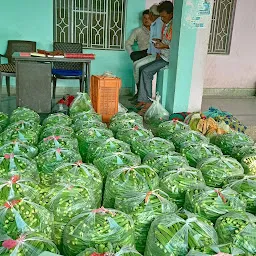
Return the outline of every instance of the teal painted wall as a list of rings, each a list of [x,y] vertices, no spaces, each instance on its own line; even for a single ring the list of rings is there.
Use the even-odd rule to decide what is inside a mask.
[[[53,0],[2,0],[0,6],[0,53],[4,54],[7,44],[7,40],[26,40],[37,41],[37,48],[50,50],[52,49],[53,33]],[[93,63],[92,68],[92,74],[101,74],[105,71],[110,71],[122,79],[123,87],[132,87],[133,83],[132,62],[129,58],[128,54],[124,51],[89,50],[85,52],[92,52],[96,54],[96,59]],[[128,37],[132,30],[140,25],[140,14],[145,8],[145,0],[127,0],[126,38]],[[60,82],[62,86],[77,86],[77,82],[71,81]],[[12,79],[12,84],[16,83]]]

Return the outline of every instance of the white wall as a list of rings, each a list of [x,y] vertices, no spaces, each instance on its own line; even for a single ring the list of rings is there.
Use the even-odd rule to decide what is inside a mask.
[[[207,59],[205,79],[205,88],[255,88],[256,76],[256,4],[256,0],[238,0],[237,2],[234,26],[230,55],[227,56],[223,55],[208,55]]]

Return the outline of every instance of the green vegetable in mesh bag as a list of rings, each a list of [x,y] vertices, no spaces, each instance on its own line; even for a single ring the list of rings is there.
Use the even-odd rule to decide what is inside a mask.
[[[110,128],[115,135],[118,131],[126,129],[130,129],[134,127],[135,126],[143,126],[143,122],[135,119],[131,119],[127,118],[129,119],[117,119],[114,121],[110,123],[109,130]]]
[[[113,208],[115,205],[115,199],[127,193],[127,191],[132,192],[143,192],[157,189],[159,185],[159,177],[153,169],[148,166],[144,165],[129,167],[125,167],[112,172],[108,175],[105,186],[103,205],[106,207]]]
[[[101,253],[110,252],[117,252],[124,246],[134,246],[134,225],[132,220],[130,216],[122,212],[116,210],[110,209],[106,209],[102,207],[98,209],[90,211],[85,211],[84,213],[72,218],[70,222],[66,226],[64,232],[63,238],[64,246],[64,254],[67,256],[76,255],[82,252],[88,248],[95,248],[97,252]]]
[[[70,127],[66,126],[56,125],[57,126],[48,127],[43,130],[40,135],[40,140],[44,140],[42,139],[52,136],[60,136],[60,135],[64,136],[68,136],[72,138],[74,137],[74,130]]]
[[[74,114],[79,113],[85,111],[89,111],[93,108],[91,102],[91,100],[88,94],[86,93],[79,93],[81,92],[77,93],[77,97],[74,100],[70,108],[70,112],[71,116],[76,115]]]
[[[196,131],[188,130],[190,131],[183,130],[185,131],[178,131],[174,133],[172,137],[172,141],[174,144],[177,150],[180,151],[182,147],[182,146],[185,142],[194,143],[203,143],[208,144],[210,140],[200,133]]]
[[[37,157],[36,158],[38,167],[40,174],[41,179],[41,183],[45,185],[49,185],[51,181],[54,170],[62,164],[72,162],[76,162],[81,160],[81,158],[80,154],[73,150],[63,149],[64,148],[59,148],[57,149],[50,149],[47,151],[39,153]]]
[[[249,155],[256,154],[256,145],[252,146],[248,145],[244,146],[238,146],[233,148],[231,156],[236,159],[240,162],[243,158]]]
[[[66,135],[61,135],[57,136],[50,136],[46,138],[45,138],[38,144],[38,148],[40,152],[44,152],[50,149],[64,148],[67,149],[78,151],[78,143],[77,139],[71,137]]]
[[[55,169],[54,173],[52,177],[52,185],[53,185],[60,182],[76,182],[76,184],[81,184],[92,191],[95,199],[97,203],[97,205],[100,205],[102,200],[102,194],[103,180],[99,171],[95,166],[85,164],[80,161],[76,162],[78,163],[64,163]]]
[[[38,122],[34,121],[27,121],[21,120],[10,124],[8,127],[8,129],[12,129],[15,130],[17,129],[22,130],[26,129],[28,130],[32,130],[39,133],[42,127],[41,126]]]
[[[244,176],[243,178],[232,182],[228,185],[230,188],[234,190],[241,195],[241,196],[246,202],[246,210],[251,213],[255,214],[256,212],[256,176]]]
[[[185,200],[185,196],[186,192],[193,188],[196,184],[199,186],[204,186],[205,184],[201,171],[191,167],[182,167],[184,168],[179,168],[168,171],[162,174],[160,178],[160,182],[159,187],[170,196],[179,207],[183,207]]]
[[[196,167],[198,163],[207,158],[212,157],[219,157],[223,155],[220,149],[216,146],[212,144],[198,143],[184,143],[181,147],[181,154],[186,157],[191,167]]]
[[[256,218],[253,214],[247,213],[230,212],[222,216],[217,220],[216,225],[216,230],[218,234],[219,238],[221,242],[233,242],[234,245],[243,250],[254,255],[256,254]]]
[[[246,256],[247,254],[242,250],[236,247],[231,243],[227,243],[229,244],[218,245],[214,245],[207,247],[203,248],[202,252],[194,250],[192,250],[186,255],[189,256]]]
[[[109,138],[113,137],[113,133],[110,130],[102,128],[93,128],[94,127],[84,130],[79,130],[81,131],[77,132],[76,136],[78,140],[80,153],[81,153],[83,161],[87,161],[86,160],[88,153],[88,149],[90,145],[95,143],[97,141],[101,140],[103,141]]]
[[[208,186],[215,187],[221,187],[226,184],[227,184],[229,179],[236,176],[242,175],[244,172],[244,170],[240,163],[236,160],[230,157],[222,156],[224,157],[211,157],[204,160],[199,163],[197,167],[198,168],[200,169],[204,177],[205,181]]]
[[[246,155],[241,161],[241,163],[243,167],[246,174],[251,175],[256,175],[256,151],[255,153],[250,155]]]
[[[105,253],[100,253],[95,249],[90,248],[78,254],[77,256],[142,256],[141,254],[132,247],[126,247],[128,246],[121,248],[118,252],[114,253],[110,251],[109,251]]]
[[[167,121],[160,124],[158,128],[157,135],[162,138],[169,140],[171,140],[174,134],[178,131],[189,131],[190,129],[190,127],[184,123],[177,120],[170,120],[172,121]]]
[[[185,214],[170,214],[163,216],[158,217],[152,224],[148,235],[145,253],[144,256],[154,256],[158,255],[165,256],[175,256],[186,255],[189,249],[200,249],[214,244],[218,244],[218,238],[215,230],[212,223],[206,219],[200,217],[188,212],[183,213]]]
[[[39,132],[38,131],[23,129],[18,129],[7,128],[0,136],[0,138],[2,142],[2,144],[15,140],[19,140],[25,143],[33,145],[37,145],[38,141],[38,136]]]
[[[77,132],[84,129],[95,128],[107,128],[107,125],[104,123],[98,120],[78,120],[80,121],[76,121],[72,126],[72,128],[73,128],[75,132]]]
[[[144,158],[143,163],[150,166],[155,169],[156,172],[160,174],[165,172],[173,168],[174,169],[180,167],[185,167],[189,165],[186,159],[178,153],[176,152],[169,152],[169,153],[162,155],[154,154],[150,153]]]
[[[2,132],[7,126],[9,122],[9,118],[8,115],[2,112],[0,112],[0,132]]]
[[[141,138],[149,139],[154,137],[153,133],[149,130],[146,129],[142,126],[137,126],[137,125],[132,128],[121,130],[116,133],[116,138],[125,142],[129,144],[133,143],[131,142],[138,139]]]
[[[114,138],[110,138],[104,141],[101,140],[97,141],[89,146],[87,158],[88,162],[92,163],[94,159],[96,159],[107,155],[110,153],[120,152],[129,153],[131,152],[130,145],[122,141],[118,140]]]
[[[192,190],[187,192],[185,200],[185,205],[184,205],[186,209],[195,213],[212,221],[216,221],[217,218],[231,211],[246,211],[246,201],[235,191],[230,188],[221,189],[217,189],[206,187],[205,188]]]
[[[173,213],[177,210],[177,206],[171,200],[166,193],[158,189],[153,191],[143,192],[128,192],[120,197],[116,199],[115,208],[124,212],[131,215],[134,221],[135,229],[135,242],[136,248],[139,252],[143,254],[145,249],[148,232],[151,224],[154,219],[159,216]]]
[[[78,121],[82,120],[85,121],[100,121],[101,123],[102,119],[102,116],[97,113],[95,113],[94,109],[90,109],[89,111],[85,111],[76,113],[72,115],[71,116],[72,119],[74,124]]]
[[[44,127],[55,126],[55,125],[70,126],[72,124],[72,120],[69,116],[62,113],[56,113],[54,114],[50,114],[45,120],[44,118],[43,125]]]
[[[18,140],[14,140],[6,143],[0,147],[0,155],[10,154],[14,153],[12,154],[23,156],[29,158],[34,158],[38,153],[38,148],[35,146],[30,145],[22,141]]]
[[[232,133],[222,134],[214,136],[211,140],[213,144],[217,145],[220,149],[221,147],[222,152],[227,155],[231,155],[234,147],[251,146],[255,143],[254,142],[252,138],[251,138],[247,135],[243,133],[238,132],[234,132]]]
[[[40,123],[40,116],[34,111],[30,109],[23,107],[19,107],[13,111],[10,117],[10,123],[14,123],[22,120],[25,121],[31,121],[35,122]]]
[[[150,139],[144,138],[132,141],[132,151],[143,159],[150,153],[158,155],[166,154],[167,153],[175,150],[173,143],[161,138],[155,137]]]
[[[122,113],[124,112],[119,112],[113,116],[110,121],[110,124],[117,121],[123,122],[121,121],[125,120],[135,120],[136,124],[137,123],[143,124],[143,117],[134,112]]]
[[[54,188],[50,190],[48,195],[46,197],[45,206],[49,211],[53,213],[54,217],[54,241],[57,246],[61,246],[62,237],[64,228],[67,223],[74,217],[83,212],[90,209],[94,209],[99,207],[94,197],[93,192],[85,186],[80,184],[76,184],[76,182],[68,182],[60,183],[56,184]]]
[[[16,239],[21,232],[31,231],[42,232],[45,236],[49,238],[51,237],[53,218],[52,214],[45,208],[31,201],[26,198],[18,198],[8,201],[7,201],[0,206],[0,229],[8,235]]]
[[[5,154],[4,156],[0,156],[0,176],[3,177],[7,177],[12,173],[18,174],[28,178],[30,177],[34,177],[38,175],[37,166],[35,161],[31,159],[25,158],[25,157],[13,154]]]
[[[19,237],[15,238],[2,234],[0,236],[0,243],[1,245],[0,250],[0,254],[3,256],[27,256],[38,255],[45,251],[53,253],[59,254],[59,252],[55,244],[50,240],[46,238],[44,234],[32,231],[28,232],[26,232],[19,235]]]
[[[140,157],[132,153],[116,152],[118,153],[110,153],[94,160],[94,164],[99,170],[104,178],[105,178],[113,171],[119,169],[123,167],[132,166],[136,166],[142,163]]]

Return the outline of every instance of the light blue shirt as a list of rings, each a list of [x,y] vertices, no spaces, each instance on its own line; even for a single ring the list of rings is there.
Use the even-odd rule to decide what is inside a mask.
[[[150,54],[155,54],[160,53],[160,50],[155,48],[153,42],[152,44],[152,39],[155,38],[161,39],[162,35],[162,31],[163,23],[161,19],[161,17],[160,17],[154,21],[151,25],[150,30],[150,38],[149,47],[147,53]]]

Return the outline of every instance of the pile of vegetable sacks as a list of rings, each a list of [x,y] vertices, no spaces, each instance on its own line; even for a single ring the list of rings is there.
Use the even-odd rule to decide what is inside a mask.
[[[66,256],[143,256],[204,256],[225,254],[235,256],[251,256],[256,254],[256,149],[251,138],[237,132],[212,135],[210,139],[195,131],[191,130],[189,126],[176,120],[163,122],[152,132],[144,127],[142,118],[135,113],[119,113],[112,117],[108,125],[103,123],[100,115],[94,112],[90,99],[86,93],[79,93],[71,106],[69,116],[62,113],[51,114],[42,121],[35,111],[25,108],[17,108],[10,116],[0,113],[0,251],[0,255],[23,256],[39,256],[43,251]]]

